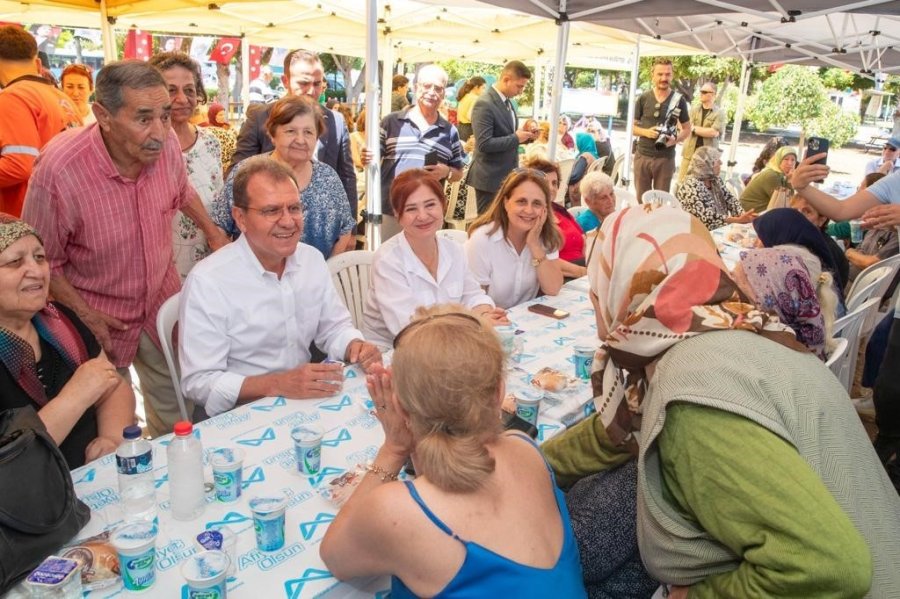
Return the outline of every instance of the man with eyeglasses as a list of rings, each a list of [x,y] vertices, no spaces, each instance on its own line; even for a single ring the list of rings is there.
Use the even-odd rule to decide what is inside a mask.
[[[422,168],[433,178],[441,182],[458,180],[462,177],[463,153],[457,129],[442,116],[438,110],[444,98],[448,75],[440,66],[432,64],[421,67],[416,77],[415,90],[416,104],[389,114],[382,120],[380,133],[381,155],[381,196],[383,220],[381,232],[383,242],[400,232],[401,228],[392,208],[390,197],[390,187],[396,176],[409,169]],[[363,149],[362,158],[364,164],[368,164],[371,155]]]
[[[644,192],[653,189],[669,192],[675,169],[675,145],[687,139],[691,134],[691,123],[688,104],[682,95],[671,88],[671,82],[673,78],[673,68],[671,59],[661,57],[654,60],[651,73],[652,89],[642,94],[636,102],[633,129],[633,134],[638,136],[637,149],[634,159],[634,177],[637,197],[640,202]],[[666,123],[674,120],[680,123],[680,130],[664,136]]]
[[[82,126],[82,120],[73,102],[41,76],[41,63],[38,57],[38,47],[33,35],[16,25],[0,26],[0,85],[3,89],[0,95],[0,211],[17,216],[21,215],[29,178],[35,161],[40,151],[50,139],[65,129]]]
[[[232,409],[235,405],[268,396],[302,399],[328,397],[340,391],[343,379],[342,365],[333,363],[310,363],[310,346],[313,342],[332,359],[361,364],[366,370],[381,360],[380,352],[353,325],[350,314],[338,295],[321,252],[300,242],[303,225],[303,215],[296,182],[290,169],[264,156],[250,158],[235,176],[233,216],[242,233],[237,241],[200,262],[188,275],[181,298],[179,349],[183,393],[212,416]]]
[[[324,135],[318,139],[317,159],[333,168],[340,178],[346,193],[354,220],[358,217],[357,206],[358,202],[356,173],[351,157],[349,135],[343,116],[336,111],[321,107],[325,122]],[[327,86],[321,61],[317,53],[299,49],[288,52],[284,60],[283,82],[289,94],[310,96],[317,101]],[[273,103],[250,105],[246,119],[238,135],[237,145],[232,164],[247,158],[274,150],[274,146],[266,131],[265,125]]]
[[[865,168],[865,174],[869,174],[877,172],[887,175],[900,171],[900,137],[894,136],[887,140],[883,148],[881,157],[868,162]]]
[[[214,225],[190,183],[178,139],[170,125],[172,102],[164,78],[155,67],[138,59],[107,63],[98,75],[95,88],[96,100],[92,107],[98,123],[62,133],[49,142],[36,163],[24,205],[23,218],[41,233],[51,269],[50,291],[53,297],[74,311],[90,329],[126,380],[132,363],[139,375],[149,434],[156,436],[171,432],[174,422],[181,419],[170,374],[162,350],[155,322],[160,306],[180,289],[180,279],[173,260],[172,221],[178,209],[195,223],[214,250],[228,243],[224,233]]]
[[[724,111],[715,105],[716,87],[712,82],[706,82],[700,88],[700,104],[691,108],[690,113],[690,120],[692,124],[691,135],[684,144],[679,172],[678,182],[681,183],[688,171],[691,159],[696,149],[704,146],[718,149],[721,132],[724,127]]]

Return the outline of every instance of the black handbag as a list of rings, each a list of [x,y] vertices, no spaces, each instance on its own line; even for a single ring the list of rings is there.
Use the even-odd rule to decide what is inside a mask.
[[[5,592],[39,565],[44,558],[56,551],[79,532],[90,519],[90,509],[76,497],[71,476],[64,457],[32,407],[3,410],[0,414],[0,509],[0,595]]]

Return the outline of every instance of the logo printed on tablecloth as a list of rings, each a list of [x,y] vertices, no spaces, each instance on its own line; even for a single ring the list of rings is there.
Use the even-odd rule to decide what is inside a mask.
[[[555,345],[560,346],[564,346],[576,341],[574,337],[563,336],[555,339],[554,341]]]
[[[309,541],[312,539],[320,525],[331,523],[336,518],[335,514],[321,512],[311,521],[301,522],[299,526],[301,536],[304,540]]]
[[[338,412],[342,410],[353,405],[352,399],[350,395],[344,395],[341,400],[337,403],[327,404],[323,403],[318,406],[321,409]]]
[[[157,545],[156,550],[156,567],[158,571],[163,572],[178,566],[184,559],[200,551],[196,546],[186,544],[182,539],[177,539],[165,545]]]
[[[266,428],[262,436],[258,438],[254,438],[237,440],[235,441],[239,444],[255,447],[258,447],[266,442],[275,440],[276,438],[274,428],[270,427]]]
[[[96,468],[89,468],[85,473],[79,480],[75,481],[75,484],[79,484],[83,483],[92,482],[95,480],[96,474]]]
[[[303,544],[297,543],[293,543],[273,552],[262,552],[258,548],[254,548],[238,557],[238,569],[242,571],[253,565],[259,566],[260,571],[268,571],[277,567],[290,560],[291,558],[304,552],[306,548]]]
[[[326,477],[337,475],[343,473],[346,469],[331,467],[323,467],[320,471],[318,475],[312,477],[308,477],[308,481],[311,486],[315,487],[324,481]]]
[[[221,519],[223,520],[206,522],[205,527],[206,530],[223,525],[232,525],[247,522],[251,522],[251,518],[243,514],[236,512],[229,512]]]
[[[336,447],[344,442],[350,441],[352,437],[348,429],[345,428],[341,429],[336,437],[332,439],[323,440],[322,443],[323,446],[332,447]]]
[[[325,580],[334,577],[331,573],[326,570],[312,568],[308,568],[303,573],[300,578],[285,581],[284,586],[288,599],[300,599],[302,590],[306,583],[321,580]]]
[[[286,406],[286,399],[280,395],[274,402],[268,405],[254,405],[250,408],[253,410],[266,412],[270,412],[278,407],[282,407]]]
[[[107,487],[93,492],[79,498],[90,507],[92,511],[97,511],[102,509],[107,506],[119,503],[119,495],[113,488]]]
[[[545,434],[548,432],[557,430],[560,428],[559,425],[539,424],[537,428],[538,428],[538,441],[545,441]]]
[[[168,473],[164,474],[163,474],[161,478],[157,479],[154,480],[154,485],[156,489],[158,489],[168,482]]]
[[[250,475],[243,478],[242,483],[242,489],[247,489],[251,485],[257,483],[262,482],[266,480],[264,472],[262,467],[256,467],[250,474]]]

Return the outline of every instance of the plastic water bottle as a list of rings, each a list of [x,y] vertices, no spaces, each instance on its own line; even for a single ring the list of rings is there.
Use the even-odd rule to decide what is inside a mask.
[[[132,425],[125,428],[123,432],[124,441],[116,450],[116,460],[118,475],[119,494],[123,509],[125,521],[143,520],[152,521],[157,517],[157,509],[153,471],[152,448],[150,442],[142,438],[140,427]]]
[[[168,470],[171,510],[173,518],[177,520],[191,520],[197,517],[203,512],[205,505],[203,454],[201,441],[193,433],[192,423],[186,421],[176,422],[174,429],[175,435],[167,449]]]

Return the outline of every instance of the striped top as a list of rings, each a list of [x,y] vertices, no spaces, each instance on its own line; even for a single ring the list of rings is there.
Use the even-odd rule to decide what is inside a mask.
[[[120,176],[106,149],[98,124],[61,133],[48,144],[36,162],[22,216],[41,233],[53,276],[63,275],[91,308],[116,317],[129,327],[126,331],[111,329],[112,349],[110,360],[120,368],[133,362],[141,332],[146,331],[158,346],[156,315],[161,304],[180,289],[180,280],[173,264],[172,223],[176,211],[187,205],[196,192],[190,186],[177,138],[172,131],[157,162],[146,166],[135,181]]]

